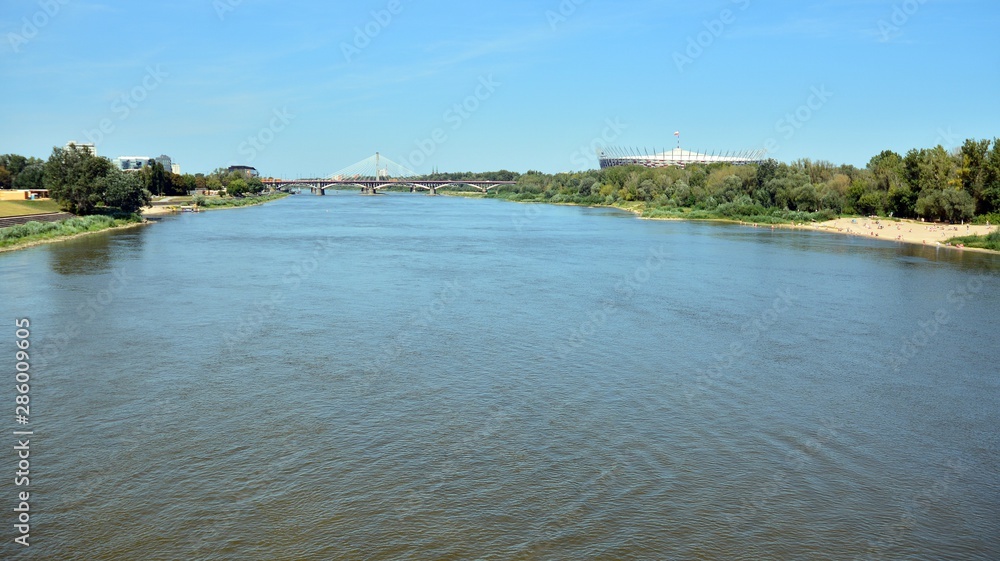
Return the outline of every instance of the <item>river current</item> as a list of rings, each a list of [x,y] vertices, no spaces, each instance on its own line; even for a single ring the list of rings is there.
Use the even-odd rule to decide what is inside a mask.
[[[342,191],[325,197],[297,195],[265,206],[169,217],[154,224],[0,255],[0,287],[8,434],[1,459],[2,559],[104,560],[175,559],[999,559],[1000,553],[1000,387],[996,356],[1000,341],[1000,256],[836,235],[692,222],[645,221],[619,211],[404,194],[364,197]],[[31,319],[31,419],[28,428],[14,424],[15,318]],[[13,430],[31,429],[31,547],[16,545],[17,463]]]

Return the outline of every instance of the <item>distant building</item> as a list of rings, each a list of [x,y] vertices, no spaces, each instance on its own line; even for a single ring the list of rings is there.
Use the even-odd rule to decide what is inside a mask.
[[[75,146],[79,150],[88,152],[92,155],[97,156],[96,146],[92,143],[79,143],[74,140],[71,140],[63,147],[67,150],[69,150],[71,146]]]
[[[171,173],[178,175],[182,174],[181,173],[181,168],[179,164],[173,163],[170,169]]]
[[[123,171],[135,171],[152,164],[155,160],[153,158],[145,156],[120,156],[114,160],[115,164]]]
[[[172,169],[172,161],[170,157],[166,155],[161,155],[154,160],[159,163],[163,166],[164,170],[170,172]]]
[[[612,147],[597,151],[601,169],[618,166],[637,165],[652,168],[670,167],[674,166],[683,168],[687,165],[696,164],[726,163],[734,165],[741,165],[758,163],[764,159],[765,150],[748,150],[732,152],[721,152],[709,154],[683,150],[679,147],[671,150],[650,153],[646,150]]]
[[[255,177],[259,177],[259,173],[254,167],[248,166],[235,165],[228,168],[227,173],[231,173],[236,172],[244,174],[248,180],[249,179]]]

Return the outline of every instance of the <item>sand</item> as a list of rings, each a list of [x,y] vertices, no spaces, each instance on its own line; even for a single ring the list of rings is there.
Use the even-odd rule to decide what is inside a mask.
[[[841,218],[815,224],[796,224],[793,228],[861,236],[877,239],[927,245],[945,245],[945,241],[951,238],[970,235],[985,235],[997,229],[997,225],[955,225],[905,220],[900,221],[865,218]]]

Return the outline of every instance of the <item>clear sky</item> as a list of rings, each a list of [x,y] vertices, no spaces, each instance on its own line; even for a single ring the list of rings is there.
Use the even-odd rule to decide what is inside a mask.
[[[265,175],[292,177],[328,175],[378,151],[420,172],[509,170],[554,172],[598,167],[592,146],[604,144],[662,149],[674,145],[677,130],[684,148],[707,151],[766,148],[781,162],[805,157],[862,166],[880,150],[959,145],[963,139],[1000,137],[1000,3],[996,0],[682,0],[510,0],[490,3],[399,0],[301,2],[268,0],[183,0],[143,3],[114,0],[0,0],[0,101],[0,151],[45,158],[69,140],[96,141],[100,156],[169,154],[187,172],[205,172],[230,164],[252,164]]]

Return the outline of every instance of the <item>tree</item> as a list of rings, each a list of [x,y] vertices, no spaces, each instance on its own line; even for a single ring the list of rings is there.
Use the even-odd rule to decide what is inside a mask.
[[[247,182],[248,192],[252,194],[259,194],[263,192],[266,188],[262,181],[259,177],[251,177]]]
[[[113,169],[112,163],[105,158],[98,157],[85,150],[81,150],[74,146],[65,149],[56,147],[45,164],[44,173],[44,185],[50,191],[50,195],[68,211],[77,214],[90,214],[102,202],[101,191],[96,180],[106,175]]]
[[[0,189],[11,189],[13,186],[13,177],[6,167],[0,166]]]
[[[232,196],[242,196],[248,192],[249,187],[246,181],[241,178],[236,178],[230,180],[226,188],[227,193]]]
[[[778,167],[778,163],[775,159],[771,158],[759,163],[756,170],[756,182],[758,188],[763,188],[768,181],[777,177]]]
[[[19,189],[44,189],[44,163],[35,163],[25,168],[18,174],[14,180],[14,188]]]
[[[982,197],[978,204],[977,210],[982,214],[1000,211],[1000,138],[994,138],[992,147],[984,163],[985,173]]]
[[[933,220],[945,220],[955,222],[969,219],[974,215],[975,206],[972,197],[965,190],[951,188],[942,190],[930,190],[926,193],[922,193],[916,204],[916,212],[923,217]]]
[[[144,186],[149,192],[158,196],[171,193],[172,189],[172,183],[169,176],[160,162],[154,161],[149,165],[144,167],[140,172]]]
[[[104,204],[109,207],[115,207],[126,213],[134,213],[151,204],[151,193],[145,189],[139,177],[134,173],[129,173],[113,168],[108,174],[98,179],[97,184],[100,190]]]
[[[5,154],[0,156],[0,167],[6,168],[10,175],[15,178],[29,165],[36,163],[40,163],[40,161],[34,158],[27,158],[23,156],[15,154]]]
[[[903,158],[897,153],[890,150],[885,150],[870,160],[867,166],[872,175],[875,188],[883,191],[887,193],[894,187],[899,187],[905,183],[904,174],[904,165]]]

